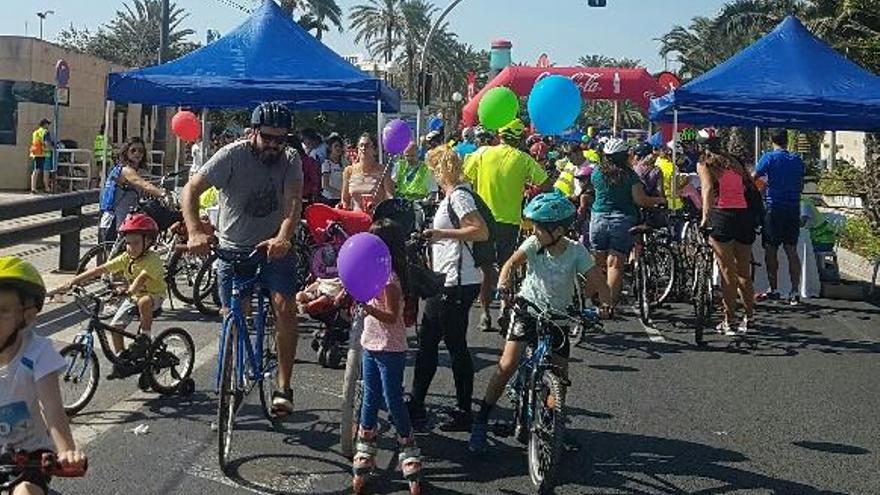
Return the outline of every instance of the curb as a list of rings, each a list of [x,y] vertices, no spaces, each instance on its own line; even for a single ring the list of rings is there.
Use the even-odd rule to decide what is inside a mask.
[[[874,269],[874,264],[867,259],[857,254],[842,247],[838,246],[837,251],[838,263],[840,271],[845,274],[854,279],[871,283]]]

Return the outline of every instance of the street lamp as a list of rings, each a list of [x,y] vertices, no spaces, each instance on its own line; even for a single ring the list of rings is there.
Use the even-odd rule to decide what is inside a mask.
[[[452,0],[450,3],[437,19],[436,19],[429,32],[422,47],[421,55],[419,65],[419,75],[421,73],[417,97],[416,139],[420,139],[422,111],[422,101],[425,89],[425,81],[427,78],[424,72],[425,63],[427,50],[430,42],[436,30],[445,18],[462,0]]]
[[[39,23],[40,28],[39,29],[39,39],[43,40],[43,22],[47,16],[55,13],[54,10],[48,10],[44,11],[35,13],[40,20]]]
[[[460,103],[463,99],[463,95],[459,92],[457,91],[453,93],[451,97],[452,97],[453,102],[458,103]]]
[[[454,125],[456,126],[460,125],[459,122],[461,120],[460,116],[461,108],[460,103],[463,101],[464,97],[460,92],[456,91],[451,95],[451,99],[454,103],[453,108],[453,115],[455,119]]]

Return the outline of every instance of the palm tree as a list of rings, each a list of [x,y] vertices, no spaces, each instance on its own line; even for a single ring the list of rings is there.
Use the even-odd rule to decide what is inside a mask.
[[[636,59],[622,58],[614,58],[599,54],[589,54],[579,58],[578,64],[584,67],[609,67],[632,68],[638,67],[642,65],[640,60]]]
[[[401,30],[406,26],[402,14],[402,8],[403,0],[368,0],[363,4],[355,5],[351,10],[349,16],[351,29],[356,31],[355,43],[364,43],[368,51],[373,55],[382,54],[385,62],[391,61],[398,46]]]
[[[321,40],[324,32],[329,30],[328,23],[337,28],[341,33],[343,30],[343,20],[342,11],[335,0],[281,0],[280,5],[283,10],[293,17],[295,12],[299,11],[304,13],[296,20],[303,28],[310,31],[314,29],[316,38]]]

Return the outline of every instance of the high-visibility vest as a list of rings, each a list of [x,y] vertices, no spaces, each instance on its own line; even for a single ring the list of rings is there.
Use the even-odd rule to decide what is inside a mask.
[[[47,131],[44,127],[38,127],[32,134],[32,138],[30,148],[30,157],[32,158],[45,156],[45,149],[44,142]]]
[[[94,140],[93,149],[95,159],[99,162],[105,158],[107,150],[106,145],[106,136],[103,134],[97,134]]]
[[[410,200],[416,200],[425,198],[428,194],[429,181],[428,180],[428,167],[421,163],[413,172],[406,161],[403,160],[398,163],[395,180],[395,195]]]
[[[577,172],[577,168],[568,159],[557,161],[557,169],[562,165],[560,174],[557,180],[554,184],[554,188],[560,191],[564,196],[569,197],[573,195],[575,191],[575,176]],[[564,164],[559,163],[564,161]]]

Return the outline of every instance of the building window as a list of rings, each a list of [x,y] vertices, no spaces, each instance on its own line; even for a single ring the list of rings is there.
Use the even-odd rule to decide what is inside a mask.
[[[22,81],[0,80],[0,145],[17,145],[17,108],[19,103],[28,102],[49,105],[53,105],[55,86],[50,84],[28,81]]]

